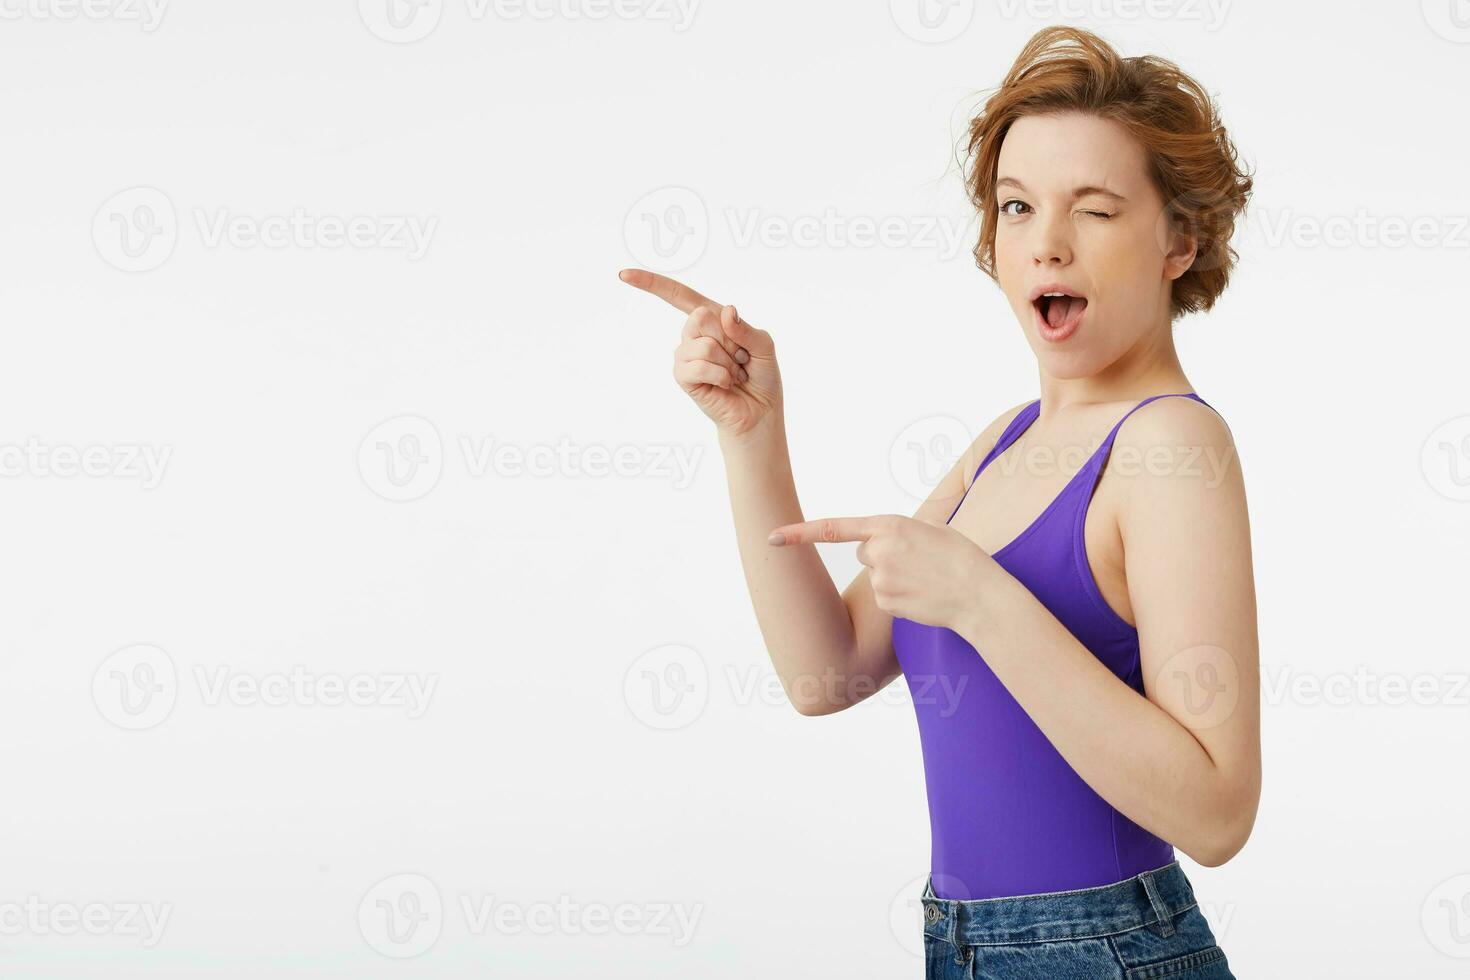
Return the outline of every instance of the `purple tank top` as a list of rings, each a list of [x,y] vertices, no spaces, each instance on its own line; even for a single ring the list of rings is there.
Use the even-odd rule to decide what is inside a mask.
[[[941,899],[982,899],[1105,886],[1172,862],[1173,846],[1140,827],[1103,800],[1072,769],[970,644],[952,630],[894,617],[891,639],[915,706],[921,741],[931,826],[931,871],[933,892]],[[1120,427],[1132,412],[1160,397],[1189,397],[1209,405],[1192,392],[1147,397],[1122,417],[1089,459],[1035,521],[991,557],[1022,584],[1105,665],[1142,695],[1138,632],[1114,612],[1099,591],[1085,553],[1084,520],[1099,477]],[[1022,408],[977,468],[975,477],[1014,442],[1039,415],[1039,399]]]

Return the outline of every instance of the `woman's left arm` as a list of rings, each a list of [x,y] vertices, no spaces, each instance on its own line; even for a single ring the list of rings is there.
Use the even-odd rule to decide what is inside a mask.
[[[1243,480],[1228,428],[1210,408],[1181,400],[1169,410],[1140,413],[1119,431],[1105,476],[1126,481],[1119,515],[1128,593],[1139,635],[1141,672],[1147,697],[1140,697],[1090,652],[1024,586],[977,548],[967,602],[951,627],[971,643],[1068,763],[1100,796],[1139,825],[1177,846],[1201,865],[1220,866],[1242,848],[1253,826],[1261,788],[1258,643],[1249,527]]]

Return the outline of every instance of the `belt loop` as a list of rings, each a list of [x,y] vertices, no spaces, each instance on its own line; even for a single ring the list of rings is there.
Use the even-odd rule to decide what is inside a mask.
[[[1139,876],[1157,919],[1161,936],[1168,937],[1174,934],[1175,930],[1173,926],[1171,916],[1159,893],[1153,872],[1145,872]]]
[[[960,940],[960,923],[962,903],[954,900],[950,905],[949,939],[955,950],[955,963],[960,966],[964,963],[966,952]]]

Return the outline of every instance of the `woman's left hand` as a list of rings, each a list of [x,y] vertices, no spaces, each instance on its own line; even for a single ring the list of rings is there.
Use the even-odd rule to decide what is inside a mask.
[[[877,515],[864,517],[829,518],[787,525],[774,529],[768,542],[776,546],[858,541],[857,559],[870,569],[869,581],[879,608],[890,615],[933,626],[953,628],[976,610],[984,575],[994,563],[990,556],[966,536],[948,525],[897,515]]]

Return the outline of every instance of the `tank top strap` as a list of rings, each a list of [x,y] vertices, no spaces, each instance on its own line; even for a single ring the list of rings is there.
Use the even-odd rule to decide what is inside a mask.
[[[1035,420],[1039,414],[1040,399],[1037,399],[1022,408],[1002,432],[995,444],[982,460],[976,470],[972,482],[994,458],[1006,451]]]
[[[1200,402],[1213,410],[1213,406],[1209,406],[1200,396],[1191,392],[1182,392],[1178,393],[1165,393],[1147,397],[1141,401],[1126,413],[1113,427],[1100,446],[1094,456],[1094,460],[1104,460],[1111,449],[1116,437],[1122,426],[1132,414],[1144,406],[1155,400],[1170,397],[1188,397]]]
[[[1023,407],[1003,430],[993,447],[987,452],[978,465],[969,484],[965,487],[960,499],[946,520],[946,524],[952,521],[968,494],[969,490],[986,466],[996,457],[1005,451],[1035,419],[1039,413],[1040,399],[1038,399]]]

